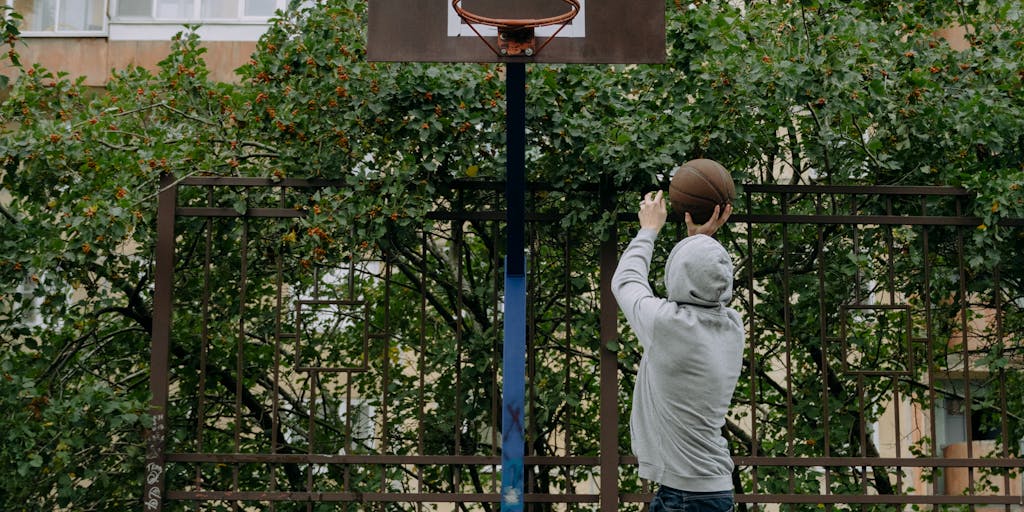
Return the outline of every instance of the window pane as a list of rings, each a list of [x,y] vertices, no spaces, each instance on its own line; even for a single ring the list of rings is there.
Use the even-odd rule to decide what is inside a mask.
[[[248,17],[270,17],[274,14],[276,6],[276,0],[246,0],[245,7],[245,11],[244,15]]]
[[[119,0],[117,14],[120,17],[152,17],[152,0]]]
[[[157,0],[157,12],[156,17],[159,19],[191,19],[193,16],[193,0]]]
[[[237,19],[239,15],[238,12],[238,0],[205,0],[202,2],[201,13],[202,19]]]
[[[23,30],[28,31],[52,31],[56,30],[56,0],[15,0],[13,6],[15,11],[23,16]]]
[[[63,0],[60,6],[58,30],[63,31],[101,31],[103,28],[103,0]]]

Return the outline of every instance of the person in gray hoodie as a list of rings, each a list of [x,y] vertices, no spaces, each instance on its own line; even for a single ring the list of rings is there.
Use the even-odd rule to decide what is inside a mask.
[[[741,370],[744,347],[744,325],[739,313],[728,306],[732,298],[733,266],[729,253],[712,235],[728,220],[733,207],[717,208],[709,221],[699,226],[685,213],[688,236],[676,244],[667,259],[665,271],[666,299],[655,295],[648,278],[655,239],[667,220],[667,211],[662,191],[644,196],[639,211],[640,229],[622,255],[612,281],[612,292],[643,349],[634,389],[630,425],[633,451],[639,460],[639,476],[660,485],[649,507],[652,512],[671,511],[718,512],[734,509],[732,477],[733,463],[722,429]]]

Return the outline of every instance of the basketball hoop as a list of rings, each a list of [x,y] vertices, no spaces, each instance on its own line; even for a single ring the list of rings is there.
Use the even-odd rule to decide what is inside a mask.
[[[580,11],[580,0],[560,0],[569,6],[569,11],[554,17],[531,19],[508,19],[487,17],[468,12],[460,4],[463,0],[452,0],[452,8],[460,18],[464,20],[483,42],[497,55],[501,57],[518,56],[531,57],[537,54],[567,25],[573,20]],[[498,47],[496,48],[475,28],[476,24],[496,27],[498,31]],[[536,46],[535,27],[561,25],[538,47]]]

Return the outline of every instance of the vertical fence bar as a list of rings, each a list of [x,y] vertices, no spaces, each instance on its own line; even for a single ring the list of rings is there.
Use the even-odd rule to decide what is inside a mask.
[[[893,306],[897,303],[896,294],[895,267],[894,259],[896,254],[894,246],[893,226],[884,226],[886,250],[885,256],[886,266],[886,275],[888,292],[888,305]],[[891,376],[893,394],[892,403],[894,422],[894,446],[896,459],[902,458],[901,421],[901,403],[899,387],[901,381],[897,375]],[[905,339],[895,340],[907,350],[906,357],[907,366],[905,370],[913,375],[913,352],[912,321],[907,312]],[[903,493],[903,473],[902,466],[897,466],[895,470],[896,482],[896,493]],[[892,197],[885,197],[886,215],[893,215]]]
[[[167,411],[169,392],[169,356],[172,310],[175,245],[175,227],[177,191],[174,175],[164,174],[160,177],[158,197],[152,332],[151,339],[150,373],[151,413],[153,417],[153,426],[146,431],[146,463],[143,493],[143,509],[148,512],[162,511],[165,487]]]
[[[346,415],[345,419],[344,434],[345,438],[344,447],[346,453],[350,453],[354,446],[354,439],[353,430],[354,426],[352,418],[353,405],[352,392],[352,380],[353,376],[352,372],[347,371],[342,374],[345,375],[345,395],[344,399]],[[346,491],[352,491],[350,480],[350,465],[346,465],[345,481],[343,489]],[[346,503],[346,511],[351,506]]]
[[[1006,366],[1001,366],[998,370],[1000,417],[1000,425],[1001,437],[1000,442],[1002,446],[1001,457],[1009,459],[1009,434],[1008,409],[1006,383]],[[999,346],[1000,355],[1005,353],[1003,326],[1002,320],[1001,279],[1000,264],[996,264],[993,273],[993,283],[992,287],[995,327],[995,338]],[[1006,471],[1003,475],[1003,494],[1010,495],[1011,486],[1010,471]],[[1009,512],[1011,506],[1007,504],[1004,509]],[[1020,497],[1024,502],[1024,493]]]
[[[857,416],[860,450],[860,456],[866,458],[869,456],[867,435],[866,431],[867,427],[864,411],[866,406],[865,391],[865,377],[863,373],[856,374],[856,387],[859,410]],[[862,494],[868,494],[868,465],[861,465],[861,490]],[[867,510],[867,505],[861,503],[860,510]]]
[[[240,282],[239,287],[238,323],[237,327],[235,385],[235,420],[233,430],[233,446],[236,453],[240,453],[242,413],[242,396],[244,392],[244,366],[245,362],[244,353],[246,333],[246,320],[245,322],[248,277],[248,249],[249,221],[247,217],[242,217],[242,230],[239,269]],[[239,466],[236,462],[232,467],[232,491],[239,491]],[[238,510],[239,501],[235,500],[231,502],[233,510]]]
[[[862,296],[862,271],[859,265],[856,263],[854,277],[854,304],[859,305],[864,303]],[[858,224],[852,226],[853,233],[852,238],[852,242],[854,254],[859,258],[861,253],[860,242],[860,232]],[[857,215],[857,200],[856,196],[850,196],[850,215]]]
[[[822,225],[816,226],[818,291],[819,321],[818,325],[820,350],[819,361],[822,378],[821,402],[822,406],[821,420],[823,427],[823,457],[830,457],[831,449],[830,387],[829,382],[830,375],[828,355],[829,351],[827,306],[825,260],[826,256],[824,230]],[[824,486],[826,494],[832,494],[832,468],[827,466],[823,468],[824,474]],[[822,197],[818,193],[815,197],[815,213],[819,215],[823,214]],[[829,512],[834,509],[834,505],[828,503],[825,510]]]
[[[499,245],[500,229],[498,223],[491,223],[493,289],[491,297],[492,309],[492,324],[494,332],[491,336],[492,341],[490,357],[491,396],[490,441],[490,455],[499,456],[502,411],[501,406],[502,400],[499,387],[499,370],[502,350],[501,343],[501,338],[497,333],[497,326],[501,325],[500,302],[500,291],[503,284],[503,277],[499,271],[502,267],[502,262]],[[491,493],[498,493],[498,485],[495,478],[491,478],[489,489]],[[491,469],[493,475],[498,475],[499,466],[492,464]]]
[[[455,368],[454,397],[462,397],[464,330],[464,273],[463,256],[465,234],[463,224],[459,221],[454,228],[454,247],[452,253],[455,259],[456,282],[454,319],[455,323]],[[453,402],[454,410],[453,438],[454,442],[454,456],[462,455],[462,433],[463,411],[460,400],[456,398]],[[462,469],[456,466],[453,470],[454,489],[461,490]]]
[[[756,352],[757,344],[754,336],[756,324],[754,264],[754,237],[753,232],[754,224],[748,221],[746,225],[746,236],[748,264],[747,279],[748,305],[747,317],[749,333],[747,350],[749,355],[748,364],[750,374],[749,395],[751,426],[751,437],[750,456],[755,457],[760,456],[758,432],[758,411],[757,400],[758,378],[758,361]],[[751,494],[758,494],[758,466],[751,466]],[[752,195],[749,191],[745,191],[745,201],[748,218],[752,216]],[[753,507],[754,512],[759,510],[758,504],[754,502]]]
[[[968,459],[973,458],[974,454],[973,446],[972,395],[970,370],[971,362],[969,346],[969,332],[970,326],[968,318],[969,300],[966,282],[967,276],[966,265],[964,259],[964,227],[957,226],[956,231],[956,243],[959,286],[959,312],[961,336],[961,353],[963,369],[964,400],[962,409],[965,423],[966,455]],[[968,467],[968,495],[975,496],[975,467]],[[956,212],[959,217],[961,213],[961,202],[959,197],[956,201]],[[972,503],[969,508],[972,512],[975,508]]]
[[[212,241],[213,219],[209,218],[204,221],[205,231],[203,266],[203,288],[201,310],[200,355],[198,374],[196,436],[196,451],[202,453],[204,449],[204,424],[206,409],[206,377],[208,361],[210,309],[210,287],[212,256]],[[195,484],[198,491],[202,485],[202,466],[197,464],[195,474]],[[213,206],[213,193],[212,189],[207,192],[207,206]]]
[[[856,377],[856,394],[858,402],[858,408],[856,416],[858,424],[854,426],[858,433],[857,441],[860,447],[860,457],[868,457],[866,430],[867,427],[865,417],[863,413],[865,405],[864,388],[864,375],[860,372]],[[864,305],[865,300],[862,287],[863,275],[859,262],[859,258],[861,254],[860,225],[852,225],[852,250],[856,257],[853,289],[854,287],[854,305]],[[865,464],[859,467],[861,472],[860,478],[861,492],[866,495],[868,487],[868,468]],[[850,198],[850,215],[856,215],[858,208],[857,196],[853,195]],[[842,338],[842,343],[847,344],[847,337],[845,331],[847,324],[847,313],[843,312],[842,327],[844,331]],[[858,508],[863,512],[867,510],[866,504],[860,504]]]
[[[536,230],[531,228],[526,230],[525,242],[531,249],[527,252],[531,255],[526,262],[529,276],[538,276],[527,281],[526,324],[525,350],[526,380],[524,414],[524,456],[529,457],[534,455],[534,442],[538,437],[537,412],[537,357],[536,348],[537,304],[532,298],[536,296],[536,288],[539,281],[542,254],[539,248],[539,237]],[[528,465],[524,464],[524,492],[532,493],[537,491],[537,475],[535,466]],[[536,505],[528,505],[526,510],[536,510]]]
[[[573,392],[571,387],[572,367],[572,302],[571,269],[571,250],[572,238],[571,234],[567,234],[563,246],[563,289],[565,304],[565,309],[563,313],[563,320],[565,331],[563,343],[564,357],[563,384],[566,395]],[[573,454],[572,432],[572,423],[574,407],[568,402],[565,406],[565,411],[563,423],[564,427],[564,453],[567,457]],[[576,494],[572,467],[567,465],[565,469],[566,489],[570,496]],[[568,508],[571,510],[575,508],[571,504]]]
[[[428,254],[427,246],[428,242],[427,231],[425,230],[421,235],[419,288],[420,296],[418,311],[418,343],[419,347],[418,362],[417,401],[419,406],[417,410],[416,454],[421,456],[425,455],[425,433],[424,429],[426,405],[425,395],[426,373],[426,350],[427,344],[426,329],[427,289]],[[420,493],[424,492],[424,474],[422,465],[417,465],[415,470],[416,482],[416,492]],[[416,503],[416,512],[423,511],[423,503]]]
[[[280,450],[278,434],[281,430],[280,416],[281,380],[281,363],[283,359],[282,345],[285,304],[284,299],[284,266],[282,250],[278,249],[274,254],[275,276],[275,310],[273,344],[273,367],[272,371],[270,453],[277,454]],[[269,466],[269,484],[271,492],[277,491],[277,472],[278,464],[271,462]],[[284,208],[286,204],[288,187],[281,187],[279,196],[278,207]],[[277,511],[276,502],[271,502],[269,506],[270,512]]]
[[[309,378],[310,396],[307,414],[307,454],[312,456],[315,452],[315,414],[318,383],[318,372],[315,370],[308,370]],[[314,493],[313,480],[313,465],[310,463],[306,463],[306,489],[307,493]],[[343,489],[348,490],[347,474],[343,485]]]
[[[929,453],[931,457],[938,457],[938,449],[936,411],[935,365],[931,297],[931,264],[929,234],[929,229],[926,225],[922,230],[922,246],[923,278],[922,282],[923,290],[923,303],[925,327],[928,391],[929,419]],[[921,203],[921,212],[922,216],[928,215],[928,199],[922,196]],[[937,467],[931,467],[933,479],[938,479],[941,475]],[[931,507],[935,511],[939,511],[939,505],[935,504]],[[932,486],[932,492],[935,492],[935,482]]]
[[[391,381],[391,343],[392,339],[391,326],[392,272],[392,257],[388,252],[384,257],[384,302],[382,338],[383,339],[382,364],[381,406],[381,422],[380,453],[386,453],[390,451],[388,430],[389,426],[389,389]],[[380,466],[380,484],[379,488],[382,493],[387,491],[387,466]],[[346,388],[350,389],[351,376],[346,382]],[[351,402],[346,405],[348,411],[352,411]],[[350,436],[353,429],[349,428]],[[347,412],[346,416],[353,416]]]
[[[792,307],[790,303],[792,274],[790,268],[790,253],[789,224],[785,222],[781,223],[783,280],[782,284],[783,296],[783,332],[785,347],[784,363],[785,369],[786,415],[787,428],[786,433],[786,456],[795,457],[793,382],[793,352],[794,348],[792,328]],[[793,467],[788,467],[788,492],[791,494],[795,493],[795,471]],[[788,215],[790,195],[783,193],[781,201],[781,212],[783,216]],[[788,509],[793,509],[791,504]]]
[[[618,235],[617,224],[613,224],[605,240],[601,242],[599,251],[600,271],[600,317],[599,321],[600,343],[599,351],[600,357],[600,404],[599,408],[600,422],[599,442],[600,446],[600,512],[615,512],[618,508],[618,482],[619,460],[618,426],[619,422],[618,395],[618,363],[616,353],[609,349],[608,345],[618,339],[617,324],[618,308],[612,293],[611,281],[617,264],[617,245]],[[608,179],[602,180],[599,200],[603,212],[614,211],[614,190]]]

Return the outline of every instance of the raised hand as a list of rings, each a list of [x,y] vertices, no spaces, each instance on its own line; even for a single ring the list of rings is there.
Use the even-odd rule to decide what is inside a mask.
[[[666,222],[668,212],[664,196],[663,191],[657,191],[657,193],[649,192],[646,195],[641,201],[638,215],[641,228],[648,228],[660,231]]]
[[[685,213],[685,222],[687,227],[688,235],[705,234],[703,235],[714,236],[718,229],[726,223],[732,212],[732,204],[726,204],[724,211],[720,211],[720,206],[716,205],[714,212],[707,222],[698,225],[693,222],[689,212]]]

